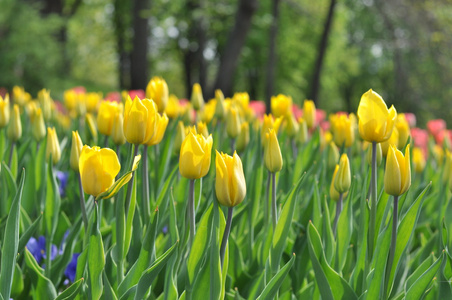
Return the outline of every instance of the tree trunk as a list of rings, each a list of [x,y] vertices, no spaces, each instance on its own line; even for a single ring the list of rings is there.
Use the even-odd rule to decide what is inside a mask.
[[[134,33],[132,43],[132,49],[130,57],[131,69],[131,89],[145,89],[148,81],[148,59],[147,61],[149,31],[148,26],[148,18],[142,15],[146,11],[150,9],[150,0],[133,0],[133,29]]]
[[[320,83],[322,67],[326,51],[328,44],[328,38],[331,30],[331,26],[334,14],[334,10],[337,0],[331,0],[327,17],[325,21],[324,27],[321,39],[319,45],[317,53],[318,53],[315,64],[314,68],[313,77],[311,85],[311,90],[309,96],[309,98],[313,100],[318,107],[319,101],[318,96],[320,88]]]
[[[269,49],[269,56],[267,62],[266,84],[265,89],[265,94],[266,110],[267,114],[271,112],[271,105],[270,100],[274,93],[275,70],[277,61],[276,52],[276,41],[278,29],[279,13],[279,4],[280,0],[272,0],[272,13],[273,17],[272,22],[270,29]]]
[[[114,21],[116,40],[117,45],[118,65],[118,72],[119,88],[129,90],[131,82],[130,65],[130,60],[129,53],[127,53],[126,46],[127,41],[126,38],[126,34],[127,30],[130,26],[130,21],[128,18],[124,18],[124,14],[130,15],[131,11],[131,8],[128,0],[115,0],[114,3],[115,7],[114,14]]]
[[[241,51],[245,43],[248,32],[251,26],[252,17],[257,8],[258,4],[258,0],[240,0],[235,19],[235,24],[229,36],[222,54],[218,71],[214,87],[210,92],[209,95],[213,95],[215,89],[221,89],[225,96],[232,96],[233,77]]]

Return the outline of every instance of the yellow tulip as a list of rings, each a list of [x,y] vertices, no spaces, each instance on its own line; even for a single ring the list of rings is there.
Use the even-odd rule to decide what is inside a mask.
[[[370,89],[370,90],[362,95],[358,108],[359,128],[359,132],[362,138],[367,141],[380,143],[388,140],[391,136],[397,116],[396,110],[393,105],[388,111],[386,104],[380,95]]]
[[[305,120],[303,118],[299,118],[298,121],[299,125],[299,129],[297,138],[299,143],[304,144],[308,141],[309,138],[307,125]]]
[[[60,143],[59,145],[58,137],[56,131],[54,127],[52,128],[48,127],[47,130],[47,134],[46,155],[46,159],[49,160],[51,154],[52,156],[52,160],[53,164],[57,164],[61,157]]]
[[[201,121],[197,123],[197,132],[198,132],[204,136],[206,139],[209,135],[208,129],[206,124],[207,123],[205,123]]]
[[[399,145],[399,135],[398,131],[396,127],[394,127],[394,128],[391,135],[389,139],[381,143],[380,142],[383,156],[387,157],[388,150],[390,145],[394,145],[396,148],[400,148],[404,146],[405,145]]]
[[[32,130],[32,134],[34,138],[37,142],[39,142],[45,137],[46,133],[46,129],[44,121],[44,119],[41,108],[37,108],[31,117]]]
[[[113,184],[116,176],[120,170],[120,164],[117,156],[115,152],[108,148],[101,148],[96,146],[92,148],[86,145],[82,149],[79,161],[79,169],[83,188],[86,193],[94,196],[95,197],[101,193],[107,191]]]
[[[52,112],[52,109],[53,101],[50,96],[50,91],[46,90],[47,89],[42,89],[42,90],[38,92],[38,100],[45,120],[50,120]]]
[[[120,107],[117,102],[109,101],[105,100],[101,102],[98,112],[97,117],[97,123],[99,132],[103,134],[108,136],[111,135],[115,114],[120,111]]]
[[[308,128],[312,128],[315,126],[316,120],[316,110],[315,103],[311,100],[305,100],[303,106],[303,117],[305,120],[307,124]]]
[[[426,164],[426,160],[423,152],[420,148],[416,147],[414,147],[413,150],[413,166],[416,173],[422,173],[425,168]]]
[[[221,90],[220,89],[216,89],[215,92],[216,105],[215,110],[215,115],[219,120],[223,120],[226,114],[226,109],[225,105],[224,96]]]
[[[204,107],[204,109],[199,112],[200,118],[204,123],[209,124],[212,120],[215,114],[216,104],[216,99],[211,99]]]
[[[290,113],[285,116],[286,124],[286,130],[287,134],[290,138],[294,138],[297,134],[299,130],[299,125],[295,119],[295,118],[292,113]]]
[[[213,140],[211,135],[207,138],[199,134],[194,134],[192,130],[188,135],[182,143],[180,152],[179,165],[179,169],[182,176],[189,179],[198,179],[204,177],[208,172],[210,167],[211,159],[211,152]]]
[[[178,154],[180,153],[181,146],[186,136],[185,129],[184,125],[182,121],[179,121],[176,130],[176,134],[173,147],[174,147],[174,152]]]
[[[168,103],[165,109],[165,112],[169,118],[173,119],[177,118],[180,114],[181,109],[180,108],[179,104],[179,100],[175,95],[171,94],[168,99]]]
[[[69,111],[75,110],[77,106],[78,99],[77,93],[73,90],[72,89],[64,91],[64,103],[66,107]]]
[[[99,103],[101,102],[102,98],[102,93],[90,92],[85,95],[85,103],[87,112],[92,113],[94,113],[98,111]]]
[[[410,155],[410,146],[408,145],[405,151],[405,155],[393,145],[390,145],[387,156],[385,173],[384,178],[384,189],[387,194],[395,196],[399,196],[407,191],[411,184],[411,178]]]
[[[404,147],[407,142],[407,141],[410,136],[410,128],[407,120],[406,119],[404,114],[398,114],[397,117],[396,126],[399,136],[398,144],[398,148]]]
[[[117,111],[113,119],[113,123],[111,133],[111,137],[116,146],[123,145],[126,141],[123,130],[123,114],[119,111]]]
[[[267,134],[269,129],[274,129],[275,132],[278,133],[280,125],[281,125],[283,119],[281,118],[279,118],[273,119],[273,116],[271,114],[267,115],[265,113],[263,120],[263,122],[261,130],[261,139],[262,145],[265,145],[266,134]]]
[[[4,128],[9,123],[10,117],[9,97],[9,96],[7,93],[4,99],[0,95],[0,128]]]
[[[219,203],[225,206],[233,207],[241,203],[245,197],[246,193],[246,184],[241,160],[235,151],[232,156],[216,151],[216,180],[215,185],[216,195]]]
[[[283,161],[281,152],[278,140],[276,135],[276,131],[270,128],[266,135],[265,141],[264,152],[264,159],[265,165],[268,170],[273,173],[278,172],[282,169]]]
[[[158,110],[159,113],[165,112],[164,111],[167,105],[169,96],[168,86],[166,82],[163,78],[155,76],[151,79],[146,88],[146,98],[151,99],[156,103]]]
[[[152,138],[156,130],[157,108],[155,104],[152,100],[146,99],[141,100],[136,96],[132,102],[129,96],[125,104],[124,119],[123,130],[127,141],[132,144],[145,144]]]
[[[329,168],[333,168],[338,162],[340,158],[340,155],[339,150],[335,143],[331,141],[328,145],[328,166]]]
[[[333,115],[330,119],[331,123],[331,129],[333,136],[334,141],[338,147],[349,147],[353,144],[355,137],[351,119],[345,115]]]
[[[271,97],[271,111],[272,113],[275,117],[286,116],[292,113],[292,97],[280,94],[279,95]]]
[[[340,196],[339,192],[335,189],[335,182],[337,175],[337,173],[339,169],[339,165],[337,164],[336,163],[332,179],[330,186],[330,191],[329,189],[331,199],[334,201],[338,201],[340,197]]]
[[[22,128],[20,116],[19,107],[17,104],[14,104],[10,121],[7,130],[7,135],[10,140],[14,142],[18,141],[20,138],[22,134]]]
[[[233,139],[237,137],[238,136],[240,132],[241,124],[239,116],[236,108],[232,107],[234,108],[230,108],[227,114],[226,125],[226,130],[229,137]]]
[[[244,151],[248,144],[250,139],[249,124],[248,122],[243,122],[241,125],[240,133],[237,139],[237,143],[236,145],[237,151],[242,152]]]
[[[24,88],[18,86],[14,86],[13,89],[12,94],[13,102],[21,107],[23,107],[27,102],[31,100],[31,96],[29,93],[25,92]]]
[[[70,166],[74,171],[79,172],[79,161],[81,150],[82,152],[83,145],[82,141],[78,133],[78,131],[72,131],[72,143],[70,157]]]
[[[204,105],[204,100],[201,87],[199,83],[196,83],[193,85],[191,99],[191,103],[193,107],[196,111],[198,111],[202,109]]]
[[[347,193],[350,188],[351,182],[351,178],[350,165],[348,157],[346,154],[342,154],[341,158],[340,159],[339,168],[334,183],[335,189],[340,193]]]
[[[160,116],[160,114],[157,114],[157,124],[156,131],[154,135],[147,143],[148,146],[156,145],[160,143],[165,133],[168,123],[169,120],[166,114],[164,112],[163,116]]]

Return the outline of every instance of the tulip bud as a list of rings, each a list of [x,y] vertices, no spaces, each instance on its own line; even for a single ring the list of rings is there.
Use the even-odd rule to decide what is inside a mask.
[[[410,127],[406,119],[404,114],[398,114],[396,123],[395,128],[397,128],[399,138],[398,143],[398,148],[400,148],[404,147],[407,142],[409,137],[410,137]]]
[[[298,138],[298,142],[303,145],[309,140],[308,130],[306,122],[303,118],[299,118],[298,121],[299,125]]]
[[[169,120],[166,114],[164,112],[163,116],[160,116],[160,114],[157,114],[157,126],[156,131],[154,135],[149,141],[147,144],[148,146],[156,145],[160,143],[165,133],[168,123]]]
[[[247,146],[249,142],[250,138],[249,126],[248,122],[243,122],[241,125],[240,133],[238,137],[236,147],[238,152],[243,152]]]
[[[237,110],[234,108],[230,108],[230,109],[227,114],[226,125],[227,133],[230,138],[235,138],[239,135],[240,131],[240,127],[241,125],[239,116]]]
[[[159,77],[156,76],[151,79],[147,86],[146,91],[146,98],[151,99],[155,102],[159,113],[163,113],[167,105],[169,95],[168,86],[166,82],[163,78]]]
[[[293,114],[289,113],[291,114],[287,114],[285,118],[286,120],[286,130],[287,134],[290,138],[294,138],[297,134],[299,129],[299,126],[293,115]]]
[[[384,178],[384,189],[387,194],[395,196],[399,196],[407,191],[411,184],[411,178],[410,155],[410,145],[407,146],[405,152],[405,158],[402,152],[397,149],[394,145],[390,145],[386,161],[386,166]]]
[[[79,172],[79,161],[81,150],[82,152],[83,145],[82,141],[78,133],[78,131],[72,131],[72,143],[70,157],[70,166],[74,171]]]
[[[340,157],[339,150],[335,143],[331,141],[328,145],[328,168],[334,168],[334,167],[338,162]]]
[[[179,162],[179,169],[182,176],[189,179],[198,179],[204,177],[208,172],[210,167],[211,157],[211,150],[213,142],[211,134],[207,139],[203,136],[199,134],[196,135],[191,131],[182,143],[181,148]]]
[[[344,115],[333,115],[331,119],[331,128],[334,140],[334,141],[338,147],[350,147],[353,143],[355,138],[354,135],[354,131],[352,125],[351,119]]]
[[[340,196],[339,192],[335,189],[335,182],[337,175],[337,173],[339,169],[339,165],[337,164],[336,163],[332,179],[330,186],[330,196],[333,201],[338,201],[340,197]]]
[[[246,193],[246,184],[241,160],[235,151],[232,157],[226,154],[220,153],[216,150],[216,180],[215,185],[216,195],[219,203],[225,206],[233,207],[241,203],[245,197]]]
[[[382,161],[382,156],[383,158],[381,143],[377,143],[376,146],[376,162],[378,167],[380,165]],[[372,147],[370,144],[367,148],[367,153],[366,158],[369,165],[372,165]]]
[[[219,120],[223,120],[226,114],[226,110],[224,100],[224,96],[221,90],[220,89],[216,89],[215,92],[216,105],[215,110],[215,115]]]
[[[186,136],[185,132],[185,128],[183,122],[181,121],[179,121],[176,130],[176,134],[173,147],[174,147],[174,152],[178,154],[180,153],[180,150],[182,143],[184,140]]]
[[[403,146],[398,145],[399,140],[399,136],[398,131],[396,127],[394,127],[394,128],[391,135],[389,139],[381,143],[382,152],[383,156],[387,157],[387,153],[390,145],[394,145],[396,148],[403,147]]]
[[[22,129],[20,115],[19,110],[19,106],[16,104],[14,104],[12,112],[12,115],[8,126],[7,133],[8,138],[12,141],[15,142],[19,140],[22,134]]]
[[[178,117],[181,111],[179,104],[179,100],[175,95],[171,94],[168,99],[168,103],[165,109],[165,112],[169,118],[174,119]]]
[[[7,93],[4,99],[0,95],[0,129],[5,127],[9,123],[10,117],[9,97],[9,96]]]
[[[115,145],[120,146],[118,145],[123,145],[126,141],[123,130],[123,114],[119,111],[117,111],[114,117],[113,122],[111,133],[111,137]]]
[[[145,144],[152,138],[155,132],[157,115],[158,114],[156,105],[152,100],[146,99],[141,100],[136,96],[132,102],[130,96],[126,102],[124,114],[123,130],[127,141],[132,144]]]
[[[340,157],[339,169],[336,177],[334,183],[335,189],[340,193],[344,193],[348,192],[349,189],[351,184],[351,176],[349,160],[347,155],[346,154],[342,154],[341,159]]]
[[[191,99],[191,103],[193,107],[196,111],[198,111],[203,108],[204,104],[204,100],[202,92],[201,87],[198,82],[193,85]]]
[[[416,173],[422,173],[425,168],[426,164],[426,162],[423,151],[419,148],[415,147],[413,149],[413,166]]]
[[[39,142],[45,137],[46,133],[46,129],[44,121],[44,119],[41,108],[38,108],[34,113],[31,118],[32,128],[32,132],[33,136],[37,142]]]
[[[208,129],[206,123],[200,121],[200,122],[197,123],[197,132],[198,132],[204,136],[206,139],[209,135]]]
[[[266,168],[272,173],[278,172],[282,169],[283,163],[282,155],[276,134],[275,130],[271,129],[270,128],[266,136],[264,150],[264,160]]]
[[[99,132],[105,135],[110,136],[112,131],[113,123],[114,118],[116,114],[120,109],[118,103],[106,100],[101,102],[98,112],[97,117],[97,123]]]
[[[261,134],[261,139],[262,145],[265,145],[266,134],[267,134],[269,129],[274,129],[277,135],[281,124],[283,119],[281,118],[277,118],[274,120],[272,115],[271,114],[269,115],[264,115],[263,124],[262,123]]]
[[[284,117],[290,115],[292,112],[292,97],[280,94],[279,95],[271,97],[271,108],[272,114],[276,117],[280,117],[280,116]]]
[[[54,127],[52,128],[48,127],[47,130],[47,136],[46,155],[46,159],[49,160],[51,154],[52,156],[52,162],[54,165],[60,161],[61,155],[60,145],[58,139],[58,137],[56,131]]]
[[[50,96],[50,91],[46,90],[47,89],[42,89],[42,90],[38,92],[38,99],[44,118],[46,121],[50,120],[52,112],[52,108],[53,102]]]
[[[303,106],[303,117],[305,120],[307,124],[308,128],[312,128],[315,126],[316,120],[316,110],[315,103],[311,100],[305,100]]]
[[[92,113],[96,113],[98,110],[99,104],[101,101],[102,97],[102,93],[100,93],[90,92],[85,95],[85,103],[87,112]]]
[[[86,193],[94,196],[95,197],[101,193],[107,191],[113,184],[116,176],[120,170],[120,164],[116,154],[112,149],[95,147],[91,148],[86,145],[84,145],[80,154],[79,165],[80,174],[83,188]]]

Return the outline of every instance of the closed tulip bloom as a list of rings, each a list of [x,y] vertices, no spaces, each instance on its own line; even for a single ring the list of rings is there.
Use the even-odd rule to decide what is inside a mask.
[[[396,110],[393,105],[388,111],[386,104],[380,95],[370,89],[370,90],[362,95],[358,109],[359,124],[358,125],[360,134],[363,139],[369,142],[375,142],[380,143],[388,140],[391,136],[397,116]]]
[[[156,145],[160,143],[165,133],[168,123],[169,120],[166,114],[164,112],[163,116],[160,116],[160,114],[157,114],[157,126],[156,131],[154,135],[149,141],[147,144],[149,146]]]
[[[426,162],[424,154],[422,150],[423,149],[417,148],[419,147],[414,147],[413,150],[413,163],[414,171],[417,173],[422,173],[425,168],[426,164]]]
[[[353,144],[355,137],[351,119],[344,115],[337,115],[331,119],[331,127],[334,141],[338,147],[349,147]]]
[[[206,139],[209,135],[208,128],[207,129],[207,124],[203,122],[202,123],[201,121],[197,123],[197,132],[198,132],[204,136]]]
[[[305,120],[307,124],[308,128],[312,128],[315,126],[316,120],[316,110],[315,103],[311,100],[305,100],[303,106],[303,117]]]
[[[34,139],[38,142],[39,142],[45,137],[46,133],[46,129],[44,119],[41,108],[37,108],[31,117],[32,128],[32,132]]]
[[[279,128],[282,122],[283,118],[279,118],[273,119],[273,117],[270,113],[269,115],[264,115],[263,122],[261,130],[261,139],[262,145],[265,145],[266,134],[267,134],[269,129],[274,129],[277,135]]]
[[[211,159],[211,152],[213,140],[211,135],[207,138],[199,134],[195,134],[191,130],[182,143],[180,152],[179,165],[179,169],[182,176],[189,179],[198,179],[204,177],[208,172],[210,167]]]
[[[53,101],[52,100],[50,96],[50,91],[46,90],[47,89],[42,89],[42,90],[38,92],[38,100],[45,120],[49,120],[51,118]]]
[[[0,97],[0,129],[5,127],[9,122],[10,118],[9,96],[9,95],[7,94],[3,99],[1,95]]]
[[[145,144],[153,137],[156,128],[157,108],[155,104],[152,100],[146,99],[141,100],[136,96],[133,101],[129,97],[126,102],[125,106],[123,130],[127,141],[132,144]]]
[[[98,111],[99,104],[101,101],[102,97],[102,93],[90,92],[91,93],[87,93],[85,97],[85,103],[87,112],[92,113],[94,113]]]
[[[250,139],[249,124],[248,122],[243,122],[241,125],[240,133],[237,139],[237,143],[236,145],[237,151],[242,152],[244,151],[248,144]]]
[[[398,146],[399,148],[404,147],[407,142],[409,137],[410,137],[410,127],[408,122],[406,119],[405,114],[398,114],[397,117],[396,126],[398,133],[399,140],[398,141]]]
[[[230,108],[230,109],[227,114],[226,125],[227,133],[230,138],[235,138],[239,135],[241,126],[240,118],[236,108]]]
[[[292,113],[292,99],[290,96],[282,95],[284,94],[279,94],[279,95],[271,97],[271,110],[272,114],[276,117],[280,117],[281,116],[283,117],[288,115]]]
[[[381,164],[383,155],[382,150],[381,143],[377,143],[376,146],[377,153],[376,154],[376,158],[377,166],[379,166]],[[369,165],[371,165],[372,159],[372,147],[367,147],[367,153],[366,158]]]
[[[181,146],[186,136],[185,129],[184,125],[182,121],[179,121],[176,130],[176,134],[173,147],[174,147],[175,154],[176,153],[180,153]]]
[[[303,145],[304,144],[309,140],[308,130],[306,122],[303,118],[299,118],[298,121],[299,125],[299,129],[297,137],[299,143]]]
[[[7,133],[8,138],[12,141],[15,142],[19,140],[22,134],[22,129],[20,116],[19,107],[17,104],[14,104],[10,121],[8,126]]]
[[[111,134],[115,115],[119,110],[120,112],[120,108],[117,102],[109,101],[105,100],[101,102],[98,112],[97,117],[97,123],[99,132],[105,135],[110,136]]]
[[[79,172],[79,161],[81,150],[82,152],[83,145],[82,141],[78,133],[78,131],[72,131],[72,143],[70,157],[70,166],[74,171]]]
[[[226,109],[224,101],[224,96],[221,90],[220,89],[216,89],[215,92],[216,105],[215,110],[215,115],[219,120],[223,120],[226,114]]]
[[[179,100],[175,95],[171,94],[168,99],[168,103],[165,109],[165,112],[169,118],[173,119],[178,117],[181,111],[180,105],[179,104]]]
[[[340,197],[340,195],[338,191],[336,190],[335,185],[335,180],[337,176],[337,173],[339,169],[339,165],[337,164],[336,163],[332,179],[330,186],[330,191],[329,189],[331,199],[334,201],[338,201]]]
[[[115,145],[123,145],[126,141],[123,130],[123,114],[119,111],[117,111],[113,120],[112,130],[110,135]]]
[[[392,132],[391,137],[387,140],[381,143],[382,152],[383,156],[385,156],[386,158],[389,148],[390,145],[394,145],[397,148],[401,148],[405,145],[399,145],[399,135],[398,131],[396,127],[395,126]]]
[[[233,207],[241,203],[245,197],[246,193],[246,184],[241,160],[235,151],[232,156],[216,151],[216,180],[215,185],[216,195],[219,203],[225,206]]]
[[[58,137],[56,131],[54,127],[52,128],[48,127],[47,130],[47,134],[46,155],[46,159],[49,160],[51,154],[52,156],[52,160],[53,164],[57,164],[61,157],[60,143],[59,145]]]
[[[287,134],[290,138],[294,138],[297,134],[299,129],[299,125],[296,120],[292,113],[290,113],[285,117],[286,121],[286,130]]]
[[[338,162],[340,158],[340,155],[339,150],[335,143],[331,141],[328,145],[328,166],[329,168],[333,168]]]
[[[204,100],[201,87],[199,83],[196,83],[193,85],[191,99],[191,103],[193,107],[196,111],[198,111],[203,108],[204,104]]]
[[[159,77],[156,76],[151,79],[147,86],[146,91],[146,98],[151,99],[156,103],[158,110],[159,114],[160,113],[164,112],[168,102],[169,93],[168,88],[168,86],[166,82],[163,78]]]
[[[386,162],[386,166],[384,178],[384,189],[387,194],[394,196],[399,196],[407,191],[411,184],[411,178],[410,155],[410,146],[408,145],[405,151],[405,155],[393,145],[390,146],[388,153]]]
[[[96,146],[92,148],[86,145],[82,149],[79,161],[79,169],[83,188],[86,193],[95,197],[101,193],[104,192],[113,185],[116,176],[120,170],[120,164],[117,156],[115,152],[108,148],[101,148]]]
[[[351,182],[351,178],[350,165],[348,157],[346,154],[342,154],[341,158],[340,159],[339,168],[334,183],[335,189],[340,193],[347,193],[350,188]]]
[[[278,140],[276,135],[276,131],[270,128],[266,136],[264,150],[264,159],[265,165],[268,170],[273,173],[278,172],[282,169],[283,161],[281,152]]]

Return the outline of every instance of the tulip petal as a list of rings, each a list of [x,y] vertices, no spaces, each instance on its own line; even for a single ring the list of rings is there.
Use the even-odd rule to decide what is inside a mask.
[[[245,197],[246,193],[246,184],[243,170],[243,166],[240,158],[235,151],[234,153],[232,163],[232,167],[233,173],[231,177],[232,185],[232,193],[231,191],[233,206],[235,206],[241,203]]]
[[[401,191],[401,183],[402,181],[399,162],[398,163],[398,158],[396,152],[397,151],[393,145],[390,145],[387,156],[387,159],[384,180],[384,184],[385,192],[391,195],[395,196],[399,196]]]

